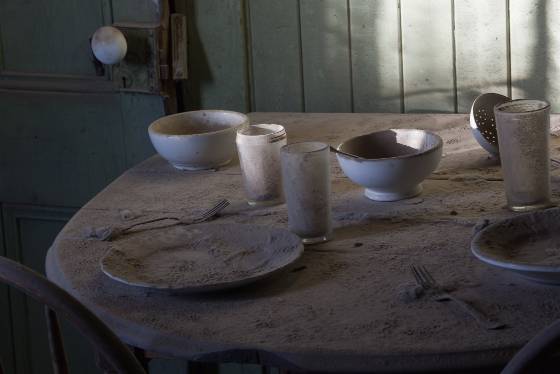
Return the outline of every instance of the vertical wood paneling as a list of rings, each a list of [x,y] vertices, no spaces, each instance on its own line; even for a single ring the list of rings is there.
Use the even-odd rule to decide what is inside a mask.
[[[354,112],[400,112],[401,108],[400,64],[399,55],[399,22],[398,3],[394,0],[380,0],[376,1],[364,0],[350,0],[352,70],[354,106]]]
[[[511,27],[511,64],[512,94],[514,98],[526,98],[545,99],[551,101],[553,111],[558,112],[560,108],[560,27],[558,21],[560,17],[560,5],[557,1],[547,0],[528,0],[524,1],[510,1]]]
[[[249,93],[247,69],[252,71],[254,110],[269,111],[398,111],[399,95],[404,98],[405,111],[444,112],[467,112],[475,96],[483,92],[513,93],[514,97],[545,98],[551,102],[555,111],[560,110],[560,41],[559,32],[560,4],[551,0],[460,0],[401,0],[402,55],[398,55],[398,35],[399,29],[397,0],[287,0],[282,2],[270,0],[228,1],[223,9],[216,13],[218,0],[194,0],[188,12],[191,16],[191,63],[196,72],[190,82],[187,100],[189,107],[247,107]],[[242,25],[243,17],[239,16],[246,3],[250,22]],[[250,29],[249,45],[242,39],[245,27]],[[301,43],[301,66],[298,66],[298,43]],[[402,76],[398,75],[399,57],[402,57]],[[244,55],[247,50],[252,58],[252,65]],[[236,99],[230,96],[230,92],[238,92]],[[396,85],[400,77],[403,90]],[[296,5],[299,1],[299,25]],[[300,104],[302,92],[304,96],[304,105]],[[303,71],[303,80],[296,76]],[[301,28],[301,42],[297,39]]]
[[[245,112],[250,110],[245,38],[244,1],[236,0],[193,0],[188,3],[189,63],[189,78],[187,85],[186,105],[190,108],[194,107],[228,109]]]
[[[452,13],[451,0],[402,0],[403,75],[404,80],[405,112],[455,112],[454,72],[452,26]]]
[[[298,0],[252,0],[249,2],[254,92],[255,111],[291,111],[296,112],[303,111],[303,98],[301,53]]]
[[[508,90],[507,24],[506,0],[493,1],[481,0],[463,0],[455,2],[455,27],[458,112],[469,112],[473,101],[478,94],[492,92],[507,95]]]
[[[305,109],[309,112],[352,112],[352,96],[348,15],[347,2],[343,0],[300,0],[303,59],[303,75],[305,91]]]

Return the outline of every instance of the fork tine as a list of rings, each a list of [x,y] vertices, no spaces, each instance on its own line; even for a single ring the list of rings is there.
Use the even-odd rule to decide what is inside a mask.
[[[424,288],[425,287],[425,283],[422,278],[418,271],[418,270],[413,264],[411,267],[411,270],[414,276],[417,283],[418,284]]]
[[[220,201],[220,202],[207,210],[202,214],[202,216],[206,216],[211,215],[219,209],[223,205],[223,201]]]
[[[206,215],[211,214],[222,208],[226,202],[225,200],[220,200],[218,203],[209,209],[205,211],[203,215]]]
[[[200,217],[200,219],[205,219],[211,217],[217,213],[222,210],[230,204],[228,200],[224,199],[220,201],[216,205],[211,208],[203,213]]]
[[[230,205],[230,202],[228,200],[224,199],[220,201],[219,206],[217,209],[218,211],[222,210],[226,207]]]
[[[436,287],[437,285],[437,283],[433,277],[424,266],[420,266],[419,269],[419,271],[429,287]]]
[[[433,276],[432,275],[425,266],[421,266],[421,267],[424,272],[425,275],[426,273],[426,278],[428,278],[428,279],[431,283],[435,284],[437,283]]]

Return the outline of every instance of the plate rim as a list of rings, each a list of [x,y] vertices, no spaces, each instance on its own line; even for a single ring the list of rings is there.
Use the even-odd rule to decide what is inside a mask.
[[[269,225],[221,222],[223,223],[201,223],[188,225],[188,227],[200,226],[221,225],[250,226],[278,230],[283,231],[293,237],[298,239],[299,243],[293,252],[293,258],[286,263],[268,272],[260,272],[248,277],[234,281],[220,282],[204,285],[196,286],[164,287],[142,282],[131,282],[110,273],[105,267],[104,262],[113,251],[113,249],[108,249],[98,261],[101,272],[111,279],[122,284],[127,286],[160,292],[187,293],[198,293],[215,291],[229,289],[239,287],[274,275],[284,270],[293,264],[301,258],[304,252],[304,244],[298,236],[285,228]]]
[[[540,265],[516,261],[510,261],[506,262],[488,254],[489,253],[483,250],[484,247],[481,242],[484,235],[506,220],[521,220],[528,216],[536,213],[537,212],[532,212],[501,219],[489,225],[476,233],[472,238],[470,248],[473,255],[480,260],[484,262],[497,267],[515,271],[528,272],[553,273],[560,273],[560,265],[555,266],[551,265]],[[546,211],[551,209],[549,209],[538,212],[537,213],[545,214]]]

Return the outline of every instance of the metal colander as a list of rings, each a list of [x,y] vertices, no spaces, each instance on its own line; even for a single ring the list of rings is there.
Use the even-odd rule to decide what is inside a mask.
[[[487,93],[478,96],[473,103],[470,114],[470,124],[475,138],[483,148],[487,150],[490,153],[497,156],[499,154],[497,133],[494,112],[494,106],[511,100],[509,97],[494,93]]]

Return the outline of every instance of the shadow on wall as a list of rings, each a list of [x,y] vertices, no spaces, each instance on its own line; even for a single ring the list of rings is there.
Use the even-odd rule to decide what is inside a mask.
[[[299,65],[302,73],[299,77],[286,76],[286,80],[300,79],[302,89],[294,93],[302,100],[289,100],[291,104],[274,102],[274,107],[259,105],[259,100],[254,98],[242,110],[280,110],[324,112],[452,112],[458,100],[454,85],[453,62],[444,63],[441,70],[438,57],[418,43],[409,44],[408,63],[413,63],[403,76],[402,46],[399,42],[397,1],[354,0],[347,2],[337,0],[315,1],[302,0],[288,4],[298,7],[299,12],[284,12],[292,17],[300,16],[298,22],[284,22],[300,27],[301,53],[284,54],[280,51],[274,55],[282,62]],[[511,74],[507,81],[488,78],[488,86],[476,85],[460,87],[462,103],[482,93],[494,91],[496,86],[508,87],[516,98],[528,97],[549,100],[557,112],[560,105],[555,105],[556,83],[557,67],[553,51],[560,47],[553,34],[557,6],[549,0],[535,0],[530,3],[512,3],[511,34],[511,58],[507,60]],[[207,93],[209,84],[236,92],[239,79],[233,85],[212,73],[212,66],[223,64],[243,64],[239,60],[208,61],[208,56],[214,56],[200,40],[206,40],[209,31],[200,26],[210,14],[202,13],[198,1],[185,1],[189,22],[189,79],[184,88],[185,110],[203,107],[202,98],[211,96],[219,107],[221,98],[215,96],[216,90]],[[251,36],[266,40],[266,33],[260,33],[249,25],[239,25],[248,32],[246,53],[253,57],[252,68],[269,69],[260,79],[282,73],[261,65],[251,46]],[[258,94],[286,97],[285,87],[258,82],[259,87],[267,87]],[[262,8],[269,0],[247,1],[245,19],[250,20],[250,9],[257,4]],[[249,87],[239,87],[239,92],[254,88],[254,75],[246,82]],[[294,33],[286,33],[291,40],[284,45],[293,45]],[[416,27],[426,24],[426,19],[415,22]],[[230,25],[223,25],[221,32],[228,33]],[[403,24],[402,32],[415,32],[415,28],[409,30]],[[277,15],[270,13],[271,23],[279,23],[272,19]],[[413,17],[429,17],[425,14],[414,14]],[[442,31],[434,25],[433,34]],[[275,48],[274,43],[270,43],[270,48]],[[233,71],[244,71],[244,67]]]
[[[531,57],[525,79],[516,79],[515,85],[511,84],[514,98],[527,98],[544,99],[549,101],[553,101],[551,89],[550,80],[557,77],[550,65],[554,63],[554,59],[549,50],[560,47],[560,44],[554,45],[555,36],[549,34],[549,29],[553,23],[557,23],[556,15],[554,5],[550,6],[550,0],[541,0],[534,3],[534,10],[529,11],[527,16],[532,19],[529,23],[534,31],[534,33],[528,32],[524,35],[532,36],[534,40],[525,41],[532,44],[532,49],[527,51],[527,55]],[[560,110],[560,105],[555,105],[553,109]],[[512,40],[512,44],[517,41]]]

